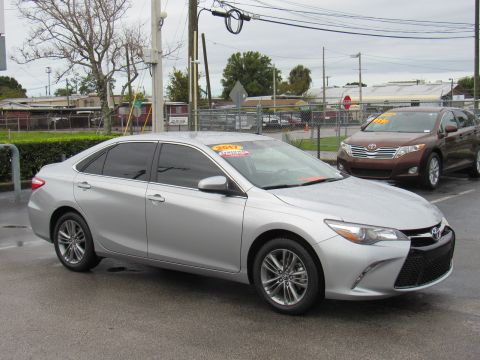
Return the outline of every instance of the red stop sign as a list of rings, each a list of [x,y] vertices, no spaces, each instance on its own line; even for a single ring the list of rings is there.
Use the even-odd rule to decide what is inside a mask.
[[[343,105],[346,110],[348,110],[350,108],[351,104],[351,97],[348,95],[346,95],[343,100]]]

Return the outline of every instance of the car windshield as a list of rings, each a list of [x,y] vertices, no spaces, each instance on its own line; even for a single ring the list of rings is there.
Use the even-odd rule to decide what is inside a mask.
[[[432,131],[436,122],[438,114],[437,112],[423,112],[407,111],[401,112],[387,112],[380,115],[371,121],[364,130],[366,132],[390,132],[413,133],[428,133]]]
[[[324,182],[339,180],[345,178],[337,170],[319,160],[292,146],[276,140],[262,140],[256,141],[233,142],[226,144],[215,144],[209,146],[215,151],[254,185],[264,189],[270,189],[303,186]]]

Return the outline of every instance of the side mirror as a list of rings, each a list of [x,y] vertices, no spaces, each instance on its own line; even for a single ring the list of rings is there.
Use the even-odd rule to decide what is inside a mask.
[[[446,125],[445,130],[446,133],[450,133],[457,132],[458,130],[457,126],[452,124],[448,124],[450,125]]]
[[[210,177],[200,180],[198,184],[198,188],[200,191],[216,193],[227,194],[229,193],[228,184],[227,178],[224,176],[212,176],[214,177]]]

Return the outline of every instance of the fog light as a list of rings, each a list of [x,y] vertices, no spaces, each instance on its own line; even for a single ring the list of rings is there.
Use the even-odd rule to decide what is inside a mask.
[[[416,174],[418,172],[418,168],[416,165],[415,167],[411,167],[408,171],[409,174]]]
[[[344,165],[340,163],[337,165],[338,169],[338,170],[343,171],[344,169]]]

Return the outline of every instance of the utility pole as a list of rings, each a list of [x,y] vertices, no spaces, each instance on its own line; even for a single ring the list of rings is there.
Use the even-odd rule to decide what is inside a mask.
[[[197,53],[195,49],[195,45],[197,36],[198,26],[198,9],[197,11],[198,4],[198,0],[189,0],[189,13],[188,36],[188,56],[189,66],[191,66],[192,79],[190,89],[191,95],[198,91],[195,86],[196,82],[195,80],[197,64],[195,63],[198,57]],[[195,111],[195,104],[191,104],[192,111]],[[194,124],[190,123],[190,127],[193,128]],[[194,115],[195,120],[197,115]],[[194,120],[191,117],[190,121]]]
[[[449,80],[451,83],[450,82],[451,88],[451,90],[450,95],[451,93],[450,102],[450,106],[453,106],[453,88],[454,80],[453,78],[449,78]]]
[[[151,0],[151,27],[152,49],[153,60],[152,65],[152,132],[164,132],[164,116],[163,79],[162,54],[163,56],[161,36],[161,31],[166,14],[161,12],[161,0]]]
[[[478,100],[480,90],[479,67],[479,10],[480,12],[479,4],[479,0],[475,0],[475,51],[474,60],[475,64],[474,65],[474,110],[478,110],[479,107]]]
[[[132,111],[132,107],[134,106],[133,101],[133,96],[131,82],[130,64],[129,49],[128,44],[126,44],[125,47],[126,55],[127,75],[128,88],[129,104],[129,112],[131,115]],[[133,127],[134,126],[130,125],[130,134],[133,135]],[[127,125],[128,127],[128,123],[127,121]]]
[[[276,113],[276,68],[274,63],[273,65],[273,98],[274,114]]]
[[[322,98],[323,107],[322,105],[323,111],[323,118],[325,122],[326,116],[326,86],[325,65],[325,49],[326,48],[322,47],[322,75],[323,81],[322,94],[323,100]],[[320,123],[318,120],[317,131],[317,158],[320,159]]]
[[[51,67],[49,66],[46,67],[46,72],[48,76],[48,96],[51,96],[51,80],[50,75],[52,71]]]
[[[69,88],[69,82],[67,78],[66,81],[66,88],[67,104],[68,109],[70,106]]]
[[[208,63],[206,47],[205,35],[206,34],[202,33],[202,40],[203,52],[205,67],[206,76],[207,92],[209,107],[211,110],[212,106],[212,101],[211,92],[210,81]]]

